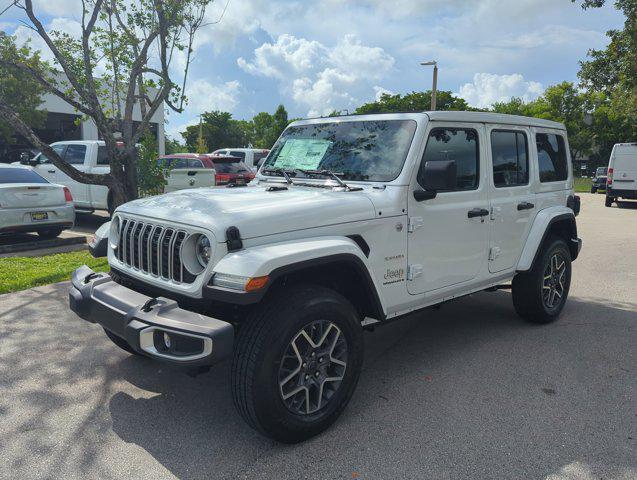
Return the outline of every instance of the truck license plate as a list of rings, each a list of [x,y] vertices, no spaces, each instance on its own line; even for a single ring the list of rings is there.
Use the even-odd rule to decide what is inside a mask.
[[[41,221],[48,220],[48,213],[46,212],[32,212],[31,215],[32,221]]]

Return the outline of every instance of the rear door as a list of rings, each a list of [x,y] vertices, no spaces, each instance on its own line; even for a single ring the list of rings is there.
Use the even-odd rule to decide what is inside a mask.
[[[613,183],[612,188],[619,190],[637,190],[637,145],[624,145],[616,147],[613,162]]]
[[[523,127],[517,127],[490,125],[487,129],[488,147],[490,162],[489,175],[491,211],[490,215],[491,225],[489,237],[489,272],[494,273],[512,269],[517,263],[537,210],[535,203],[535,195],[532,190],[530,170],[531,135],[529,130]]]

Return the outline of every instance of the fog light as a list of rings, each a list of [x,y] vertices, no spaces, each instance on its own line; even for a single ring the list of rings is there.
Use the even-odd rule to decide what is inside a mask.
[[[166,349],[170,349],[171,347],[171,337],[167,334],[169,333],[164,332],[163,336],[164,342]]]

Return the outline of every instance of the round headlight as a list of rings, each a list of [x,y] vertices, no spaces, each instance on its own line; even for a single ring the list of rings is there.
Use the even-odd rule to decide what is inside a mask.
[[[120,217],[114,216],[110,223],[110,231],[109,238],[112,248],[116,249],[118,246],[120,234],[120,230],[121,224]]]
[[[196,246],[196,253],[197,259],[202,267],[205,267],[209,263],[211,255],[211,245],[210,241],[207,236],[201,234],[197,241]]]

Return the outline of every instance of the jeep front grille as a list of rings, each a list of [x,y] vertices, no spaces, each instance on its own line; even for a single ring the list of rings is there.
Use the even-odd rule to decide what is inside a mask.
[[[192,283],[195,277],[184,268],[181,256],[181,246],[189,235],[186,231],[165,227],[131,219],[122,219],[120,230],[120,236],[116,253],[118,260],[129,267],[160,278],[180,283]]]

